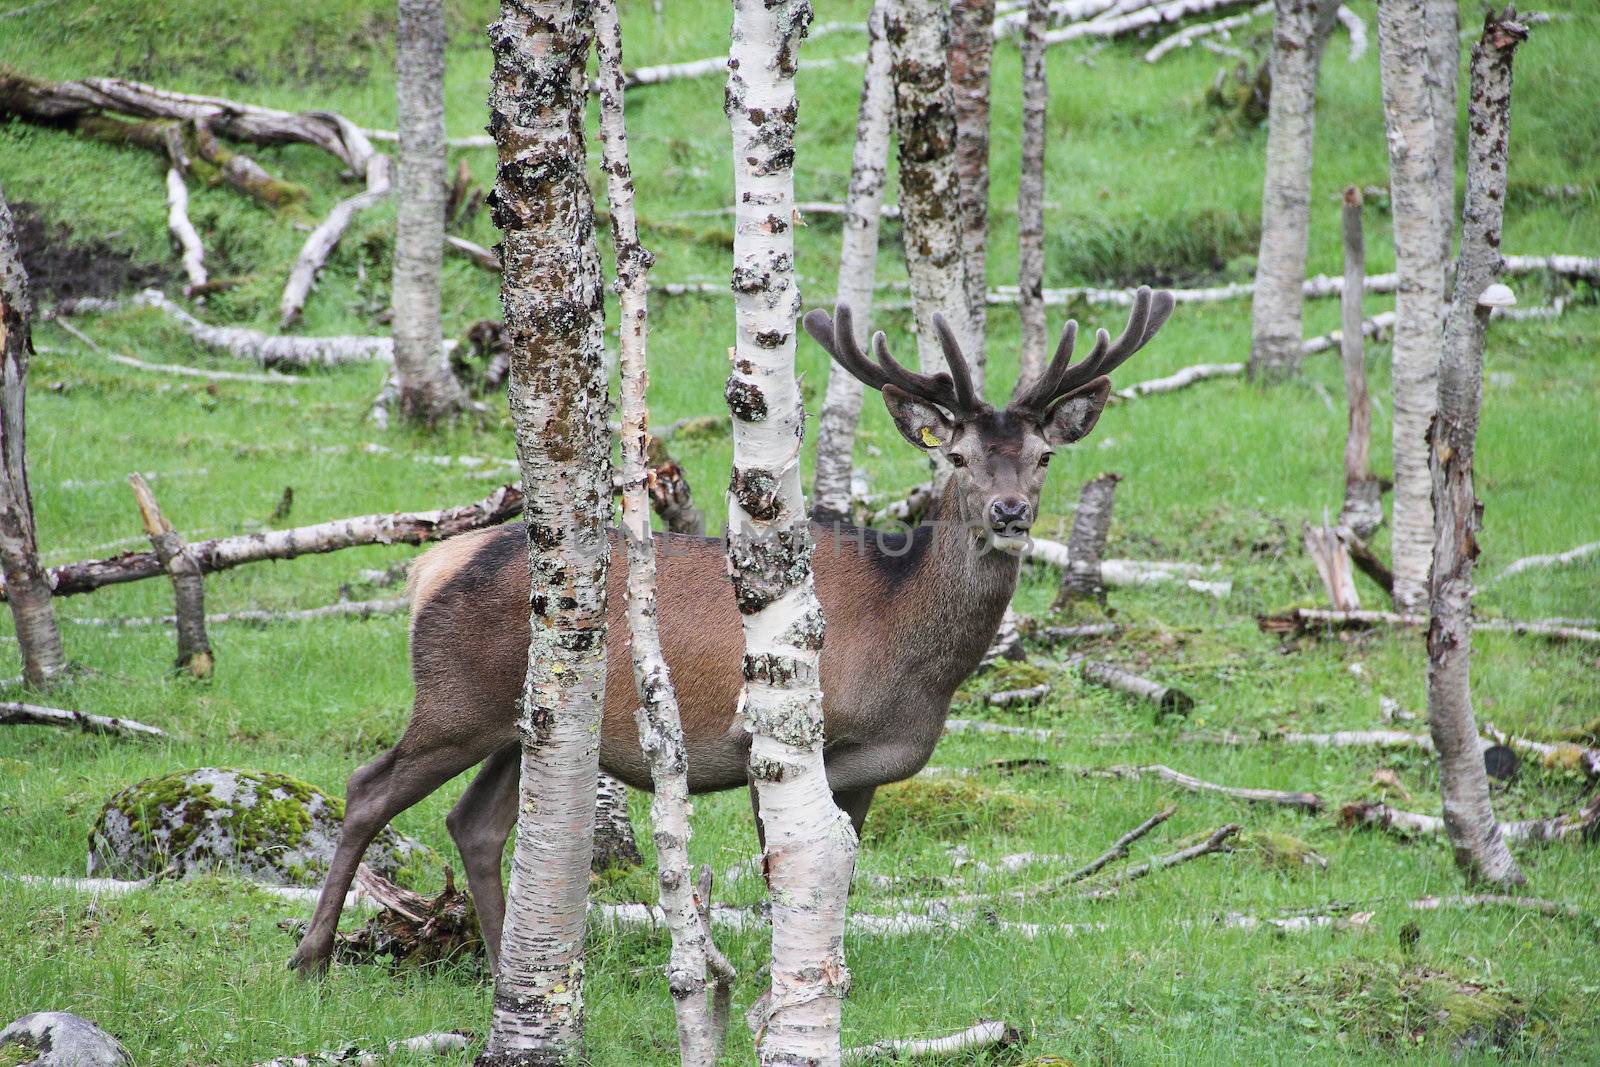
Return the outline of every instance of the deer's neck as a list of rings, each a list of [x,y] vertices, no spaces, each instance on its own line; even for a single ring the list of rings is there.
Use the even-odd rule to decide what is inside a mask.
[[[943,493],[932,520],[917,531],[914,537],[929,539],[903,588],[897,620],[907,648],[929,670],[934,688],[951,693],[976,667],[991,644],[1017,585],[1020,564],[1019,557],[988,547],[980,540],[979,527],[961,512],[954,492]]]

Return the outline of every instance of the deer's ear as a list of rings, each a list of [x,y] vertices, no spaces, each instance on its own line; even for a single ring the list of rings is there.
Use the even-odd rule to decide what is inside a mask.
[[[906,440],[917,448],[927,451],[949,444],[955,435],[956,427],[937,406],[915,397],[891,384],[885,384],[881,391],[886,406],[898,430]]]
[[[1094,427],[1110,396],[1111,384],[1109,377],[1101,376],[1085,385],[1054,407],[1045,421],[1044,430],[1046,438],[1052,446],[1071,444],[1088,435]]]

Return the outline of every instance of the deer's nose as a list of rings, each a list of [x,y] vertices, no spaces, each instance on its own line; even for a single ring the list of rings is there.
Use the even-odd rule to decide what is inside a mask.
[[[1026,499],[1019,497],[1000,497],[990,502],[989,509],[989,519],[992,530],[997,534],[1010,535],[1025,533],[1031,525],[1032,517],[1032,506]]]

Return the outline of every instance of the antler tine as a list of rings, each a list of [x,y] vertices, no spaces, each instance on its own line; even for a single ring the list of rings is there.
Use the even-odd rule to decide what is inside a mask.
[[[1069,331],[1075,336],[1075,324],[1070,322],[1050,368],[1019,403],[1036,410],[1047,408],[1054,400],[1068,395],[1097,378],[1110,373],[1143,347],[1167,321],[1176,305],[1172,293],[1165,291],[1155,294],[1147,287],[1143,286],[1135,293],[1127,326],[1113,343],[1105,329],[1097,330],[1095,346],[1083,360],[1069,366],[1063,358],[1063,348],[1070,357]]]
[[[946,408],[954,414],[960,414],[972,410],[961,403],[951,375],[944,373],[926,375],[907,371],[891,356],[885,334],[881,330],[873,336],[873,349],[878,366],[889,383],[908,393]]]
[[[832,318],[822,309],[811,310],[801,321],[805,329],[846,371],[870,388],[880,389],[887,379],[877,366],[868,359],[856,342],[853,327],[853,314],[848,304],[839,303]]]
[[[957,400],[965,410],[975,410],[978,404],[967,361],[953,332],[942,314],[934,313],[932,320],[948,365]]]
[[[1077,321],[1069,319],[1064,328],[1051,362],[1032,382],[1024,383],[1020,382],[1014,402],[1018,406],[1032,408],[1043,408],[1055,396],[1058,384],[1070,364],[1075,345],[1078,328]]]

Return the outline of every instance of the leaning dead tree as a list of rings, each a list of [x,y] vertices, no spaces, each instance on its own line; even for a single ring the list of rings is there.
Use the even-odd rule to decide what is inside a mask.
[[[1438,409],[1428,434],[1435,530],[1430,588],[1428,694],[1430,730],[1438,753],[1444,818],[1457,863],[1471,879],[1502,884],[1522,884],[1525,880],[1501,837],[1494,815],[1470,694],[1472,579],[1481,509],[1474,492],[1473,465],[1481,399],[1484,337],[1497,286],[1505,193],[1514,51],[1528,35],[1508,7],[1504,15],[1489,14],[1471,59],[1467,185],[1460,250],[1439,375]]]
[[[445,354],[441,314],[441,276],[445,234],[446,160],[444,117],[445,27],[442,0],[399,0],[396,39],[396,84],[399,139],[396,172],[396,225],[392,287],[394,355],[400,413],[407,419],[427,426],[454,414],[462,404],[462,395]]]
[[[1064,568],[1054,607],[1058,611],[1078,601],[1088,599],[1104,605],[1105,589],[1102,573],[1102,563],[1112,518],[1116,485],[1122,479],[1118,473],[1106,472],[1092,479],[1083,486],[1069,539],[1067,564]]]
[[[670,929],[672,948],[667,970],[668,985],[677,1017],[681,1061],[684,1067],[714,1067],[722,1048],[731,975],[711,944],[710,927],[702,921],[688,855],[690,802],[684,734],[676,696],[662,648],[656,613],[656,565],[647,488],[649,439],[646,399],[647,277],[653,256],[640,244],[625,120],[622,33],[615,0],[596,0],[593,18],[599,62],[600,135],[602,140],[619,295],[620,432],[623,482],[622,521],[627,548],[627,606],[634,677],[641,705],[635,715],[654,790],[651,813],[661,907]],[[713,957],[722,965],[707,982]]]
[[[1380,483],[1370,467],[1371,409],[1367,386],[1362,323],[1362,303],[1365,262],[1361,190],[1351,185],[1343,193],[1341,218],[1344,255],[1344,281],[1341,297],[1341,354],[1348,409],[1347,435],[1344,453],[1345,490],[1339,521],[1365,540],[1383,523]]]
[[[987,269],[991,75],[995,0],[953,0],[950,6],[951,42],[947,58],[956,120],[956,170],[959,193],[960,229],[967,316],[972,346],[966,349],[975,388],[982,392],[987,366]]]
[[[748,774],[756,792],[770,896],[772,926],[770,988],[753,1012],[761,1064],[836,1067],[840,1060],[840,1017],[848,980],[843,951],[846,903],[857,840],[848,818],[834,803],[824,771],[820,659],[824,622],[810,567],[812,547],[799,479],[804,407],[794,372],[795,320],[801,299],[795,284],[792,219],[798,49],[811,10],[805,0],[735,0],[726,105],[732,133],[736,211],[733,257],[736,335],[726,393],[732,415],[734,451],[727,526],[728,566],[745,636],[744,687],[739,706],[751,739]],[[913,28],[889,20],[889,40]],[[901,127],[902,153],[909,134]],[[936,59],[943,70],[943,44]]]
[[[31,686],[44,687],[66,668],[65,654],[52,603],[52,586],[40,560],[27,470],[25,437],[27,372],[32,349],[29,293],[9,207],[0,189],[0,561],[23,664],[24,678]]]
[[[1443,142],[1453,142],[1455,111],[1441,111],[1441,82],[1456,83],[1456,55],[1453,40],[1448,56],[1430,43],[1429,10],[1442,0],[1386,0],[1378,10],[1381,79],[1390,161],[1390,186],[1397,276],[1396,319],[1392,361],[1394,487],[1391,526],[1396,609],[1416,611],[1426,599],[1433,538],[1433,521],[1426,435],[1434,409],[1441,352],[1446,259],[1453,219],[1450,197],[1440,200],[1446,178],[1440,167],[1449,158]]]
[[[575,1064],[582,1058],[584,937],[605,677],[605,588],[609,550],[604,526],[610,511],[610,451],[602,286],[585,152],[586,66],[591,33],[588,7],[564,0],[533,5],[506,0],[488,34],[494,56],[489,127],[500,147],[492,214],[502,233],[502,308],[510,354],[509,395],[523,477],[531,581],[530,648],[519,722],[522,746],[517,833],[488,1044],[479,1062],[486,1065]]]
[[[1303,294],[1309,225],[1317,76],[1326,42],[1334,22],[1339,0],[1276,0],[1269,68],[1271,83],[1261,230],[1252,313],[1252,345],[1248,371],[1252,379],[1273,380],[1297,371],[1301,358]]]
[[[213,671],[214,658],[206,632],[203,573],[198,561],[160,509],[153,492],[142,475],[135,473],[128,476],[143,525],[159,561],[171,577],[174,589],[177,650],[176,666],[196,678],[208,678]]]
[[[877,0],[869,19],[868,57],[860,102],[850,182],[845,204],[836,302],[856,310],[857,343],[865,348],[870,339],[881,207],[886,180],[893,105],[893,87],[890,75],[890,47],[884,36],[884,10],[894,0]],[[818,422],[812,507],[813,517],[822,522],[839,522],[850,518],[854,443],[862,404],[863,388],[858,379],[830,363],[826,393]]]
[[[962,250],[961,193],[956,166],[957,129],[954,100],[947,61],[950,33],[949,6],[937,0],[887,0],[885,28],[891,47],[903,236],[917,331],[918,355],[922,373],[946,371],[946,362],[932,318],[940,313],[953,330],[962,352],[977,351],[967,311],[967,291]]]
[[[1049,0],[1029,0],[1021,50],[1023,95],[1020,169],[1018,192],[1018,283],[1021,324],[1020,365],[1017,386],[1019,390],[1036,379],[1046,366],[1047,326],[1043,291],[1044,269],[1044,194],[1048,87],[1044,38],[1049,12]]]

